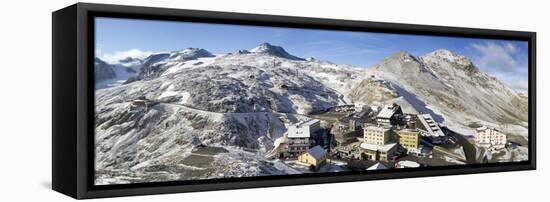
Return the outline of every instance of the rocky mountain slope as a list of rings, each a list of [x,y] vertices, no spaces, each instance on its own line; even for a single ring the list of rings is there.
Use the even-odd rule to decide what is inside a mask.
[[[439,116],[442,122],[452,126],[465,129],[467,124],[474,122],[479,122],[497,127],[506,127],[527,126],[527,100],[522,98],[495,78],[481,72],[469,59],[446,50],[437,50],[426,55],[417,58],[405,52],[400,52],[389,57],[380,63],[374,66],[373,71],[385,80],[390,82],[400,95],[410,94],[410,96],[404,96],[411,104],[424,106],[414,106],[421,112]]]

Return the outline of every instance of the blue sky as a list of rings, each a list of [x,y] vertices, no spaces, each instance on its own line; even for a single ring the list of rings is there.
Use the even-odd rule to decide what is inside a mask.
[[[301,57],[312,57],[333,62],[339,64],[348,64],[361,67],[369,67],[398,51],[407,51],[416,56],[420,56],[438,49],[445,49],[469,57],[482,71],[498,78],[513,89],[524,92],[527,88],[527,42],[446,37],[356,32],[250,26],[242,26],[215,24],[123,19],[109,18],[96,18],[96,56],[108,61],[115,61],[127,56],[138,57],[143,57],[155,52],[167,52],[192,47],[203,48],[215,54],[234,52],[241,49],[251,49],[264,42],[283,47],[291,54]]]

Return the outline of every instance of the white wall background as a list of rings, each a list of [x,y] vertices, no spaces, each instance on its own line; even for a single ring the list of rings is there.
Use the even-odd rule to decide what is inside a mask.
[[[517,0],[486,1],[472,0],[457,0],[444,2],[436,0],[355,1],[349,0],[325,1],[273,0],[266,1],[228,0],[171,1],[167,0],[146,0],[136,1],[125,0],[121,1],[89,1],[99,3],[113,3],[133,5],[270,14],[408,23],[533,31],[538,32],[538,124],[538,170],[534,171],[391,180],[300,186],[177,194],[106,199],[110,201],[270,201],[374,201],[382,200],[425,201],[530,201],[534,199],[545,200],[550,182],[549,157],[549,139],[543,128],[548,120],[550,96],[546,88],[550,87],[549,60],[543,56],[550,54],[550,32],[548,8],[545,1]],[[70,198],[50,190],[51,180],[51,12],[74,3],[68,0],[42,1],[19,0],[15,1],[2,1],[0,9],[0,129],[0,201],[68,201]]]

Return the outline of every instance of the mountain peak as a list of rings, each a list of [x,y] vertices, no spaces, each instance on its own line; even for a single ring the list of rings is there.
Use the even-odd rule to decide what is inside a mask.
[[[465,56],[460,55],[445,49],[438,49],[421,57],[423,61],[430,63],[434,67],[442,66],[442,62],[448,63],[453,67],[466,71],[469,74],[475,74],[479,72],[476,66]]]
[[[203,57],[214,57],[214,55],[208,51],[204,49],[200,48],[195,48],[189,47],[191,48],[187,48],[177,51],[171,52],[170,54],[170,58],[177,60],[183,61],[192,60]]]
[[[382,62],[383,63],[393,63],[397,62],[401,64],[407,62],[418,62],[418,59],[407,51],[399,51],[385,58]]]
[[[94,60],[95,65],[103,64],[107,64],[107,63],[98,57],[95,57]]]
[[[404,51],[400,51],[395,53],[388,58],[393,59],[397,59],[404,60],[411,59],[416,60],[416,57],[409,53],[410,52]]]
[[[438,49],[428,54],[424,57],[437,58],[447,60],[447,61],[459,64],[463,66],[471,66],[472,64],[472,62],[466,57],[455,53],[445,49]]]
[[[250,50],[251,53],[264,54],[280,57],[293,60],[305,60],[302,58],[300,58],[292,55],[287,52],[286,51],[285,49],[279,46],[272,45],[268,43],[263,43],[258,46]]]
[[[434,51],[429,54],[438,55],[445,56],[449,57],[458,55],[446,49],[438,49]]]
[[[200,48],[196,48],[191,47],[176,51],[171,54],[182,54],[189,55],[198,54],[209,55],[213,55],[208,51],[207,50]]]
[[[141,59],[135,58],[129,56],[125,58],[119,60],[119,62],[124,63],[128,63],[136,61],[138,61]]]
[[[374,68],[381,71],[394,73],[397,74],[409,74],[421,72],[425,72],[426,71],[425,67],[421,64],[417,58],[408,52],[404,51],[399,51],[386,58],[381,62],[375,65]]]
[[[270,44],[266,42],[259,44],[258,46],[250,50],[250,52],[257,53],[264,53],[270,51],[277,50],[281,50],[286,52],[283,48],[279,46],[275,46]]]

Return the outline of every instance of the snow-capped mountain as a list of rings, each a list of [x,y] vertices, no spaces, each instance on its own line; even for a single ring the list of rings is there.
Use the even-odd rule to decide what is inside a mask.
[[[128,67],[133,69],[137,72],[141,66],[141,65],[143,62],[144,61],[138,58],[126,57],[126,58],[119,60],[117,64],[122,65],[120,66]]]
[[[194,147],[201,144],[253,149],[259,152],[271,150],[274,140],[284,135],[285,129],[284,124],[304,119],[303,114],[326,110],[333,106],[346,103],[343,92],[348,92],[361,75],[361,70],[320,61],[307,61],[293,57],[280,47],[264,44],[249,51],[242,51],[213,57],[209,54],[202,54],[196,57],[180,57],[183,52],[175,52],[168,54],[155,54],[145,59],[135,79],[123,85],[96,90],[96,158],[98,170],[135,169],[160,165],[173,159],[174,155],[184,156]],[[150,107],[137,107],[132,105],[132,101],[144,98],[151,101]],[[188,55],[202,49],[194,49],[184,53]],[[239,158],[225,163],[231,164],[243,159]],[[125,159],[124,164],[118,159]]]
[[[94,64],[95,70],[94,69],[95,74],[95,78],[96,82],[101,81],[108,79],[110,79],[116,77],[116,75],[113,69],[113,66],[107,63],[96,57],[94,60]]]
[[[425,113],[430,113],[434,116],[440,116],[441,122],[459,129],[467,129],[466,125],[475,122],[479,122],[497,127],[506,126],[527,126],[527,103],[514,92],[495,78],[479,71],[469,59],[446,50],[438,50],[417,58],[405,52],[396,53],[373,67],[373,71],[385,80],[391,82],[397,93],[401,95],[418,111]]]
[[[231,53],[215,55],[201,48],[189,48],[174,52],[153,54],[139,62],[139,69],[121,85],[96,90],[96,171],[107,170],[125,172],[132,169],[133,173],[144,170],[157,173],[162,177],[157,180],[186,178],[184,175],[171,175],[180,172],[199,172],[202,168],[181,165],[173,160],[187,157],[197,145],[217,145],[236,150],[222,162],[217,162],[219,168],[216,172],[227,176],[248,174],[232,174],[224,173],[223,167],[239,167],[241,161],[262,156],[244,152],[241,148],[261,153],[271,150],[274,141],[286,132],[284,124],[304,119],[304,115],[326,110],[337,105],[360,103],[381,105],[396,102],[410,111],[429,113],[436,119],[454,129],[463,130],[472,122],[496,125],[508,124],[514,130],[521,132],[526,131],[527,121],[527,101],[495,79],[479,71],[467,58],[445,50],[438,50],[424,56],[416,57],[406,52],[400,52],[392,55],[371,68],[360,68],[312,59],[305,59],[289,54],[284,48],[265,43],[250,50],[241,50]],[[96,78],[111,78],[113,66],[96,60]],[[259,164],[252,168],[235,168],[245,170],[256,170],[249,175],[262,175],[268,172]],[[147,100],[145,104],[133,103],[137,100]],[[180,169],[172,173],[170,169]],[[165,167],[174,163],[174,167]],[[96,80],[100,83],[106,80]]]
[[[110,64],[96,57],[94,62],[95,70],[95,78],[96,80],[95,85],[96,89],[98,89],[116,86],[123,84],[127,79],[137,74],[136,68],[140,65],[139,61],[129,61],[133,59],[127,57],[126,62],[122,61],[118,64]]]
[[[261,54],[265,54],[275,56],[292,60],[306,60],[292,55],[287,52],[283,48],[279,46],[275,46],[268,43],[264,43],[262,44],[261,44],[257,47],[249,51],[252,53]]]
[[[130,79],[125,83],[129,83],[138,80],[146,80],[155,78],[161,76],[168,68],[176,66],[183,66],[196,60],[202,58],[214,57],[214,55],[207,51],[203,49],[195,48],[188,48],[181,50],[168,53],[164,53],[154,54],[144,59],[142,64],[141,64],[139,73]]]

